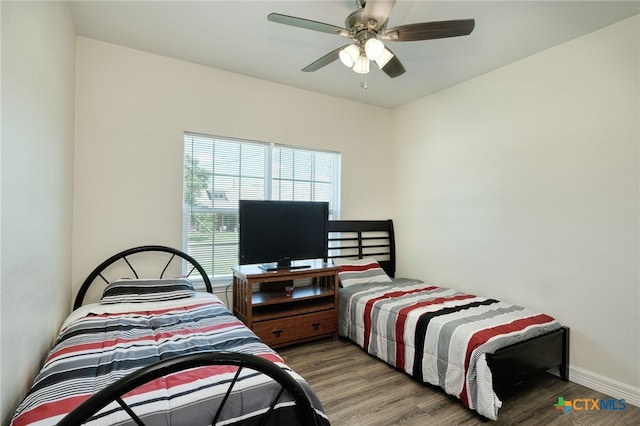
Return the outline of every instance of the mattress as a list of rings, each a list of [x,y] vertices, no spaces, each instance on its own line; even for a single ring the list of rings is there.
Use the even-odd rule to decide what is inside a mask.
[[[14,415],[12,425],[48,425],[57,423],[63,416],[99,390],[142,367],[164,359],[181,355],[215,351],[229,351],[258,356],[274,363],[289,373],[301,385],[312,404],[319,424],[329,424],[317,397],[303,378],[289,368],[278,355],[232,314],[216,296],[206,293],[198,293],[192,297],[175,300],[143,303],[90,304],[77,309],[66,320],[32,387]],[[155,425],[210,424],[217,407],[238,367],[216,365],[195,368],[158,379],[130,393],[126,399],[145,423]],[[253,424],[264,413],[281,387],[267,376],[244,368],[220,416],[218,424]],[[117,404],[112,403],[93,417],[87,424],[98,425],[134,424]],[[278,401],[269,424],[296,424],[294,400],[286,392]]]
[[[486,355],[506,346],[539,336],[560,328],[560,324],[552,317],[515,305],[497,300],[464,293],[448,288],[429,285],[421,281],[397,277],[389,283],[377,283],[359,284],[340,289],[339,300],[339,335],[349,338],[369,353],[423,382],[441,387],[445,392],[460,399],[464,405],[490,419],[496,420],[501,403],[493,389],[492,376],[486,360]]]

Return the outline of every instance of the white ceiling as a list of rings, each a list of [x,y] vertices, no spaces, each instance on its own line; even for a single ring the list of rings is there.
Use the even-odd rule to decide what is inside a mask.
[[[240,1],[215,1],[69,1],[77,34],[83,36],[279,83],[369,104],[392,108],[443,89],[629,17],[640,13],[640,1],[440,1],[398,0],[390,16],[388,27],[420,22],[474,18],[477,25],[470,36],[415,42],[387,42],[408,71],[392,80],[374,65],[367,77],[368,89],[360,88],[361,76],[336,61],[313,73],[301,72],[302,68],[334,49],[348,43],[348,38],[270,22],[266,18],[271,11],[344,27],[345,16],[358,8],[354,0]]]

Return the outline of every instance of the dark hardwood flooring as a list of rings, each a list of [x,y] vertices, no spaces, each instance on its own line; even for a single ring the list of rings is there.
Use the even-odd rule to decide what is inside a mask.
[[[319,397],[332,425],[364,426],[383,425],[488,425],[492,424],[511,425],[640,425],[640,408],[627,404],[625,410],[578,411],[574,409],[563,415],[555,406],[560,395],[566,400],[585,399],[609,399],[610,397],[577,384],[563,381],[555,376],[546,373],[530,385],[523,386],[504,400],[498,415],[499,420],[494,422],[485,420],[439,389],[418,383],[406,374],[367,354],[353,343],[342,339],[336,340],[327,339],[279,349],[279,353],[287,364],[306,379]]]

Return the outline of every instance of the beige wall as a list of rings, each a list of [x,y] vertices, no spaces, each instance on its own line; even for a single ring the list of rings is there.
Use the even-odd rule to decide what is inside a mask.
[[[71,240],[73,163],[75,34],[67,4],[60,2],[2,2],[2,67],[1,224],[1,250],[0,285],[1,311],[0,422],[6,425],[15,407],[30,385],[64,318],[68,313],[71,294]]]
[[[97,41],[90,39],[78,38],[77,73],[73,277],[74,292],[84,278],[99,262],[119,250],[141,244],[162,244],[178,247],[182,245],[182,163],[184,131],[340,151],[342,155],[342,218],[388,218],[392,212],[389,196],[391,189],[388,167],[393,148],[389,142],[391,135],[391,115],[389,110],[356,103]]]
[[[639,20],[637,16],[394,110],[396,169],[404,172],[396,174],[396,225],[400,274],[505,300],[550,313],[571,328],[571,379],[582,383],[616,387],[628,399],[640,404],[639,179]]]
[[[0,284],[2,332],[2,422],[27,388],[70,305],[70,298],[89,271],[101,260],[121,249],[140,244],[181,245],[182,131],[188,131],[341,151],[342,155],[342,218],[394,218],[398,235],[399,273],[500,298],[549,312],[572,328],[572,375],[583,382],[638,394],[639,375],[638,198],[638,16],[393,111],[372,107],[79,37],[74,51],[73,27],[64,3],[2,3],[2,239]],[[73,123],[75,62],[75,130]]]

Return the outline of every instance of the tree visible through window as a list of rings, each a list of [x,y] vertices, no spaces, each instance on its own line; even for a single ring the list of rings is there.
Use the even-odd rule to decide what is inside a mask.
[[[242,199],[265,200],[329,201],[330,218],[339,218],[340,158],[339,153],[257,142],[186,133],[184,137],[184,195],[183,199],[184,221],[184,249],[199,262],[213,278],[231,276],[231,267],[238,265],[238,201]]]

